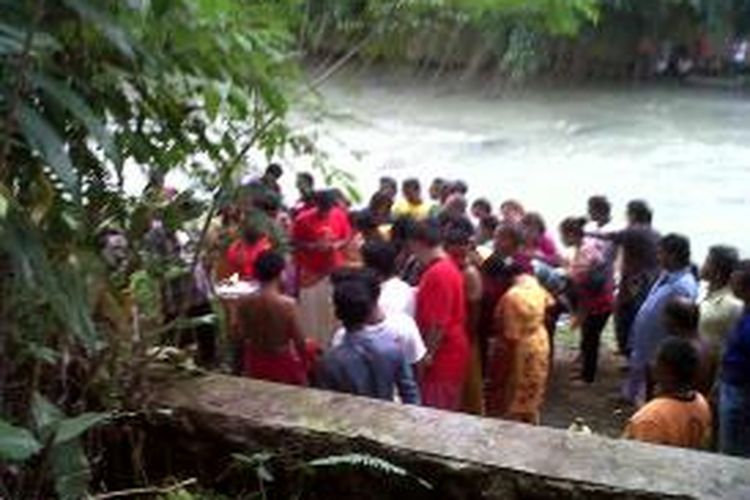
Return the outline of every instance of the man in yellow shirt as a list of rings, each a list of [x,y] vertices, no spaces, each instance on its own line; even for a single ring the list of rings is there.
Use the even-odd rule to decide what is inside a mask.
[[[397,201],[393,208],[393,214],[395,218],[408,216],[416,220],[423,220],[427,218],[430,212],[430,205],[422,200],[420,181],[414,178],[410,178],[403,181],[402,186],[402,194],[403,198]]]

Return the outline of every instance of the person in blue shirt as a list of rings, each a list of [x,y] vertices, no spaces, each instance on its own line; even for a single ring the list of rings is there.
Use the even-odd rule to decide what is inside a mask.
[[[419,391],[411,366],[405,357],[403,349],[395,333],[381,330],[389,328],[385,321],[374,325],[370,320],[377,311],[376,305],[378,297],[373,296],[372,285],[363,278],[352,277],[335,282],[333,298],[336,315],[346,330],[343,341],[325,354],[318,368],[315,385],[319,388],[385,400],[392,400],[396,389],[402,402],[409,404],[420,404]]]
[[[719,390],[719,449],[721,453],[750,458],[750,259],[741,262],[736,271],[732,274],[731,285],[734,294],[744,302],[744,310],[739,320],[727,339],[721,365],[721,372]]]
[[[654,361],[658,346],[668,335],[663,315],[665,305],[677,296],[696,301],[698,293],[698,283],[690,261],[690,244],[688,239],[682,235],[670,234],[660,239],[657,252],[661,273],[639,309],[633,324],[630,342],[630,366],[628,378],[623,389],[624,398],[640,406],[645,402],[647,395],[647,377],[649,365]]]

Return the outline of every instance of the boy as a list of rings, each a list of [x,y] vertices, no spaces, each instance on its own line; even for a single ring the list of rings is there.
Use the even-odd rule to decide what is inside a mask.
[[[356,279],[346,279],[336,283],[334,290],[334,305],[337,318],[343,323],[345,330],[343,341],[325,354],[317,372],[316,383],[319,388],[390,401],[396,387],[402,402],[409,404],[420,404],[419,391],[411,367],[407,361],[395,335],[374,334],[368,324],[376,311],[376,300],[365,281]]]
[[[711,428],[711,413],[709,405],[703,396],[695,390],[693,384],[699,365],[698,355],[689,341],[679,337],[669,337],[661,344],[658,353],[654,373],[659,395],[644,406],[629,420],[624,433],[625,438],[651,443],[697,449],[704,448],[710,440]]]

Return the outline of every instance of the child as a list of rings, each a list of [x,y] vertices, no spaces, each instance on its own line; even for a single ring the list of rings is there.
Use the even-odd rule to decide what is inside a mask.
[[[629,420],[624,433],[625,438],[651,443],[697,449],[705,448],[710,440],[711,428],[711,411],[705,398],[695,390],[693,384],[699,365],[698,355],[689,341],[678,337],[669,337],[661,344],[658,353],[654,373],[659,395],[644,406]]]

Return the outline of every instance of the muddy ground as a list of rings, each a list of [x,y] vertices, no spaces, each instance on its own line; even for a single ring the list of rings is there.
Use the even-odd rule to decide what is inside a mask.
[[[620,437],[627,420],[634,411],[632,407],[623,403],[619,397],[619,390],[626,373],[621,370],[623,359],[615,354],[614,334],[610,325],[605,332],[600,350],[599,369],[596,382],[588,386],[578,385],[570,380],[579,370],[576,366],[574,360],[578,353],[578,332],[573,332],[563,326],[556,335],[555,344],[555,362],[542,415],[542,424],[553,427],[567,429],[576,418],[582,418],[587,426],[595,433],[613,437]]]

